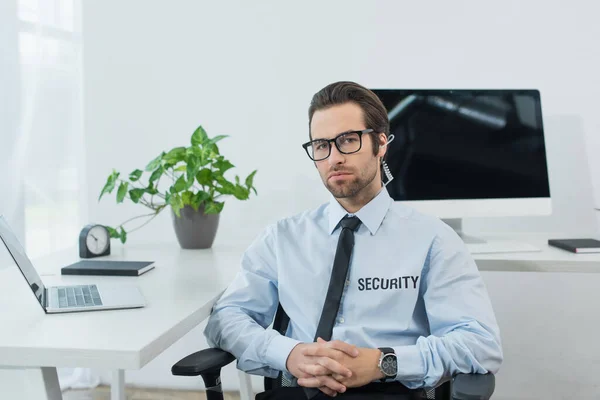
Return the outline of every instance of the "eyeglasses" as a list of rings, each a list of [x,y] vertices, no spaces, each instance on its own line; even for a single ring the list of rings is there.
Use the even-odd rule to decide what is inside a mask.
[[[362,135],[373,132],[373,129],[364,129],[364,130],[344,132],[331,139],[318,139],[307,142],[302,145],[311,160],[316,161],[321,161],[327,159],[331,153],[331,143],[334,143],[339,152],[343,154],[350,154],[358,152],[362,146]]]

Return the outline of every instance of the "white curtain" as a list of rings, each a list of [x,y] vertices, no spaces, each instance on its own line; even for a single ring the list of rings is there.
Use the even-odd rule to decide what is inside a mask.
[[[87,213],[85,209],[82,115],[82,78],[80,12],[80,0],[1,0],[0,8],[0,132],[0,214],[5,215],[32,259],[63,249],[76,246],[78,234]],[[58,369],[62,388],[94,387],[100,379],[85,368]]]

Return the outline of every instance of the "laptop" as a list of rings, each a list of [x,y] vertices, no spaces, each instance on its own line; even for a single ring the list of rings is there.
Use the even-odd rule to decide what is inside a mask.
[[[46,313],[58,313],[137,308],[145,306],[145,300],[137,286],[127,286],[104,284],[83,284],[46,287],[20,243],[4,217],[0,214],[0,238],[23,275],[38,301]]]

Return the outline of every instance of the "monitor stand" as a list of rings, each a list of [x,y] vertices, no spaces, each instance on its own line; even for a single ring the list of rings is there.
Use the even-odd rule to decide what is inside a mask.
[[[463,231],[463,222],[462,218],[457,218],[453,219],[443,219],[443,221],[453,229],[461,238],[466,244],[481,244],[488,242],[482,238],[479,238],[474,236],[466,235]]]
[[[446,224],[453,228],[465,243],[467,248],[471,254],[505,253],[526,252],[539,252],[541,249],[530,244],[512,240],[486,240],[478,237],[467,235],[463,232],[462,225],[462,219],[458,218],[459,219],[442,219]]]

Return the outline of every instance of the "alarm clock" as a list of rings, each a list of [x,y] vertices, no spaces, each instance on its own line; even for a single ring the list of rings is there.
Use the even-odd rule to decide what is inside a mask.
[[[79,238],[79,254],[81,258],[91,258],[109,255],[110,253],[110,235],[108,230],[105,226],[97,224],[89,224],[84,227],[81,232]]]

